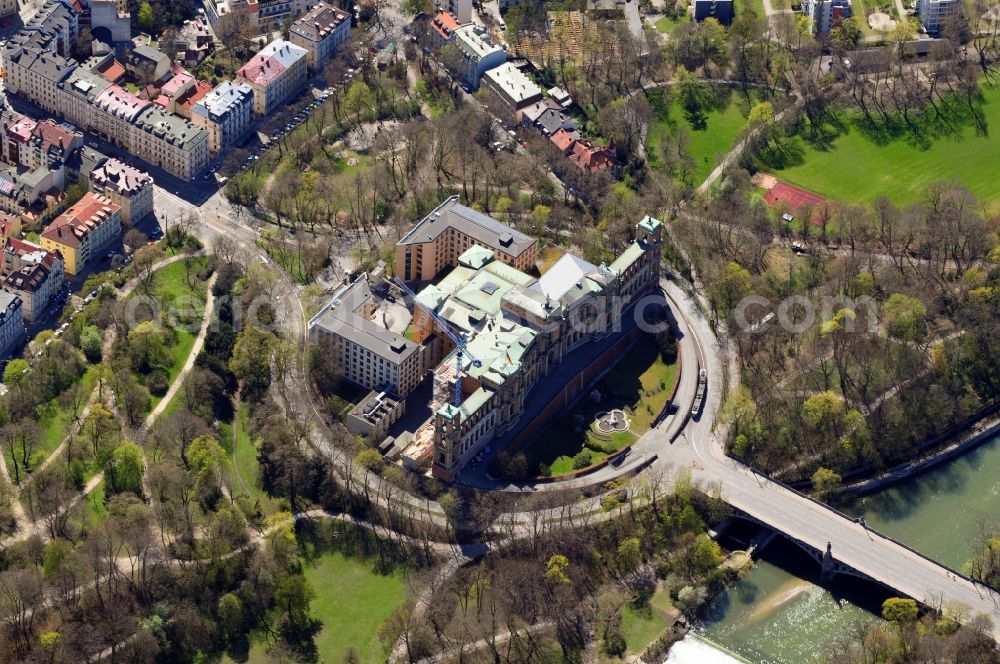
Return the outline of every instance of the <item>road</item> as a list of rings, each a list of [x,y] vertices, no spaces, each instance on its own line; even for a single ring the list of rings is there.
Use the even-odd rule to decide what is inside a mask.
[[[715,428],[713,421],[723,398],[721,386],[736,377],[723,362],[725,357],[707,321],[697,309],[693,301],[674,284],[668,284],[668,293],[682,332],[678,351],[686,358],[697,355],[708,375],[708,389],[703,417],[690,423],[680,441],[687,440],[694,458],[689,466],[693,479],[700,483],[720,486],[723,499],[735,508],[818,551],[824,551],[829,541],[835,559],[899,592],[930,605],[965,605],[973,614],[986,613],[994,620],[993,636],[1000,639],[1000,594],[973,583],[942,566],[802,495],[751,472],[748,468],[725,455],[721,431]],[[671,455],[666,452],[656,464],[669,464]],[[666,439],[661,439],[662,447],[670,446]]]

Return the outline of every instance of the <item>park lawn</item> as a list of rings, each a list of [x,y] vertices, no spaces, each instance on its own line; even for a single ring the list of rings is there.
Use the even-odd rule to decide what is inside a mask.
[[[676,611],[673,607],[668,593],[661,589],[654,594],[647,606],[638,609],[631,604],[626,604],[622,613],[622,627],[628,651],[635,654],[641,653],[647,646],[659,637],[672,623]]]
[[[304,570],[304,575],[317,594],[311,603],[312,615],[324,624],[315,641],[320,661],[341,662],[347,649],[352,646],[358,654],[362,664],[383,664],[387,659],[388,653],[378,636],[380,626],[405,599],[405,586],[402,573],[396,572],[386,575],[377,574],[372,569],[373,562],[349,557],[337,552],[324,554],[309,562]]]
[[[267,498],[259,483],[260,471],[256,441],[252,439],[246,426],[249,419],[249,410],[247,404],[241,404],[237,414],[238,422],[238,432],[234,441],[233,436],[233,424],[227,423],[220,424],[220,436],[227,448],[229,455],[229,475],[231,491],[234,496],[241,494],[246,495],[252,502]],[[236,470],[240,471],[237,477]]]
[[[51,403],[51,411],[44,416],[39,418],[38,422],[42,427],[42,434],[35,451],[43,451],[47,456],[55,450],[67,435],[70,425],[70,410],[61,406],[57,397]],[[97,372],[93,366],[89,366],[79,380],[84,386],[88,398],[96,384]],[[8,448],[3,451],[12,482],[14,479],[13,458]]]
[[[1000,180],[995,176],[1000,170],[1000,90],[983,86],[985,124],[991,130],[985,135],[978,135],[972,126],[963,126],[958,131],[961,138],[949,137],[934,138],[926,149],[911,144],[904,138],[893,139],[885,144],[877,144],[849,122],[845,123],[846,131],[835,139],[828,150],[817,149],[798,137],[791,140],[803,150],[803,159],[795,165],[771,172],[779,179],[815,192],[833,200],[846,203],[869,203],[883,194],[900,206],[919,201],[928,184],[941,180],[956,179],[995,211],[1000,203]]]
[[[84,497],[86,521],[90,524],[96,524],[108,517],[106,505],[105,486],[105,482],[103,479],[91,492]]]
[[[660,145],[665,137],[680,129],[685,130],[689,137],[689,151],[695,162],[690,181],[694,186],[704,181],[725,154],[731,149],[746,123],[745,98],[735,91],[729,96],[729,102],[724,108],[709,110],[705,115],[705,126],[696,128],[685,114],[680,102],[675,98],[668,107],[663,102],[663,92],[655,89],[647,94],[658,117],[657,121],[650,125],[647,136],[647,157],[654,168],[658,166]]]
[[[671,34],[677,26],[683,22],[687,22],[686,19],[684,21],[674,18],[664,16],[655,22],[655,26],[658,32],[665,34]]]

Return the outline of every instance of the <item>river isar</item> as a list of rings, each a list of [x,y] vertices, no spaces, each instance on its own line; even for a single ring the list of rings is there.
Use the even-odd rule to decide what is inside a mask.
[[[830,584],[817,585],[819,570],[813,561],[788,542],[778,537],[764,551],[747,579],[731,586],[713,602],[706,618],[698,624],[694,634],[675,646],[667,660],[670,664],[732,664],[739,661],[754,664],[809,664],[817,661],[825,648],[839,638],[849,638],[850,627],[858,621],[877,622],[881,604],[888,595],[881,587],[838,575]],[[981,531],[1000,526],[1000,435],[972,451],[920,475],[883,490],[838,506],[848,514],[863,515],[868,525],[957,570],[974,554]]]

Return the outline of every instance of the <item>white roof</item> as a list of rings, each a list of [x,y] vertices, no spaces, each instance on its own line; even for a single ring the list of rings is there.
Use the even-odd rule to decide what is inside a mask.
[[[495,68],[486,71],[485,76],[489,78],[499,87],[504,90],[515,103],[520,103],[527,99],[542,93],[541,89],[522,72],[511,63],[507,62]]]

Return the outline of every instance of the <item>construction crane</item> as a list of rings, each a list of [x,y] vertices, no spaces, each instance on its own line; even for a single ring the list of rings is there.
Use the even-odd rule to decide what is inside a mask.
[[[414,307],[420,307],[434,322],[437,328],[455,344],[456,352],[457,375],[455,383],[453,401],[456,408],[461,405],[462,387],[461,377],[464,371],[463,358],[467,354],[470,361],[470,366],[482,367],[482,362],[471,355],[468,350],[464,333],[453,331],[451,324],[439,315],[432,309],[418,302],[416,293],[397,277],[392,280],[402,292],[409,296],[413,303]]]

